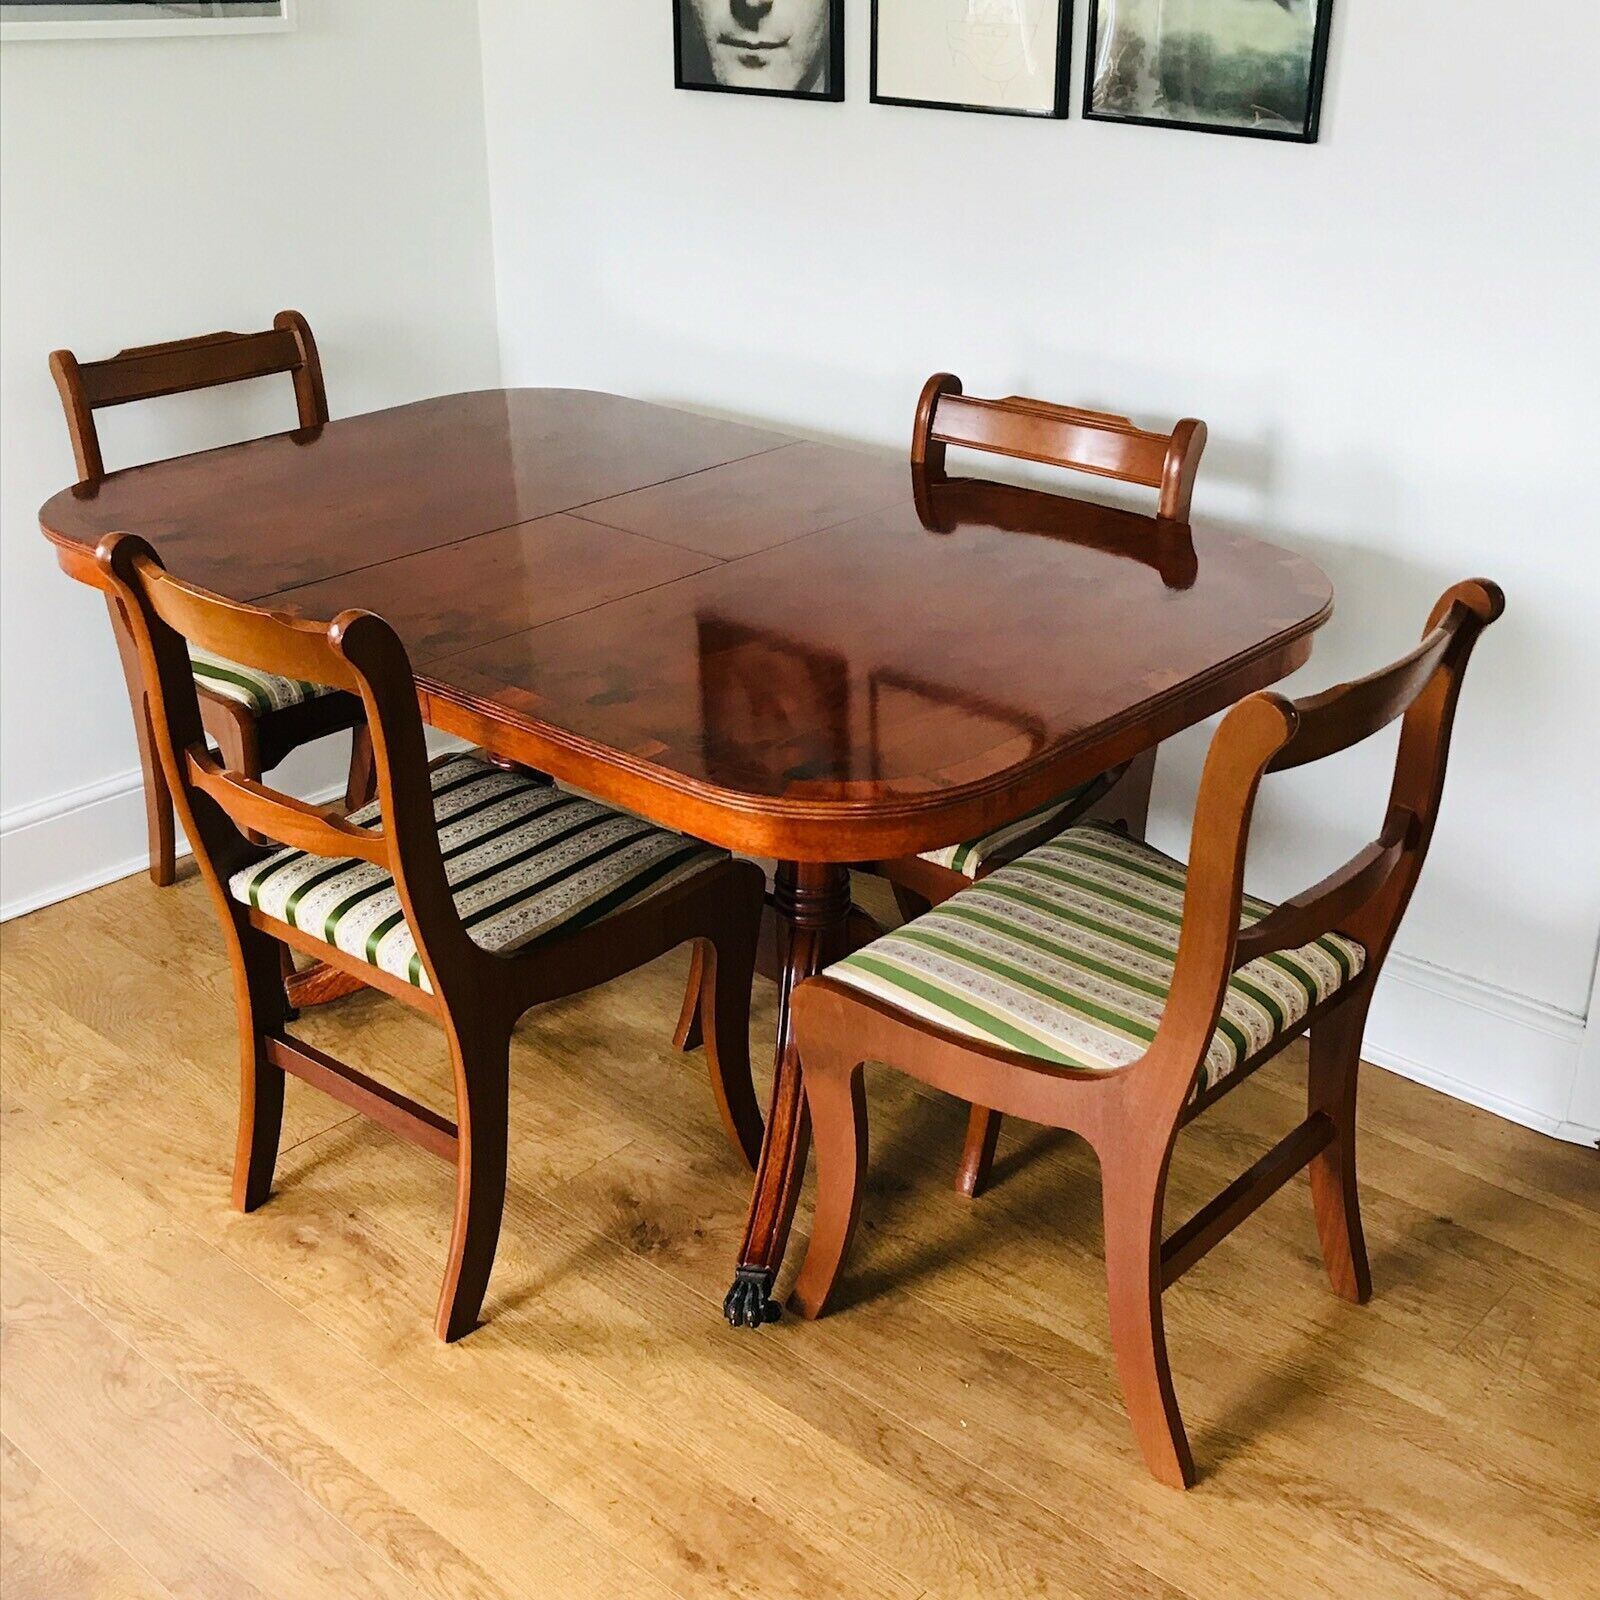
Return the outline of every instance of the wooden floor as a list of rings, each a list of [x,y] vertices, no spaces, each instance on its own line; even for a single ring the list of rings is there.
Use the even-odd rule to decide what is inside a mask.
[[[1176,1375],[1203,1481],[1185,1497],[1146,1479],[1120,1409],[1106,1333],[1095,1172],[1084,1146],[1034,1129],[1007,1131],[997,1190],[971,1205],[949,1189],[964,1122],[959,1107],[874,1076],[872,1183],[844,1310],[822,1323],[735,1334],[718,1320],[749,1186],[717,1127],[700,1059],[670,1053],[682,959],[528,1019],[517,1047],[510,1204],[483,1329],[448,1349],[429,1330],[452,1198],[450,1171],[293,1082],[276,1196],[248,1219],[227,1208],[236,1058],[229,988],[202,888],[191,876],[171,892],[134,879],[9,925],[3,935],[3,1439],[5,1600],[173,1597],[768,1597],[1378,1597],[1595,1594],[1600,1485],[1600,1161],[1373,1070],[1364,1085],[1364,1194],[1377,1297],[1362,1310],[1327,1290],[1303,1180],[1291,1185],[1166,1297]],[[1299,1058],[1286,1059],[1211,1112],[1179,1144],[1168,1226],[1244,1167],[1297,1117]],[[304,1023],[306,1036],[449,1108],[438,1035],[393,1003],[363,995]],[[756,1028],[771,1029],[772,991],[761,984]]]

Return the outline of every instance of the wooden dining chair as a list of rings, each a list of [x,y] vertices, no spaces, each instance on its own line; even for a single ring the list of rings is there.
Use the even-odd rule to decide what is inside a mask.
[[[747,1018],[764,880],[758,867],[469,752],[428,764],[415,681],[402,643],[381,617],[351,609],[324,626],[264,612],[207,594],[168,575],[144,540],[114,533],[98,546],[97,562],[127,618],[151,712],[152,740],[218,914],[232,963],[241,1045],[241,1106],[233,1185],[234,1205],[249,1212],[268,1199],[277,1153],[286,1073],[296,1076],[456,1167],[456,1215],[435,1325],[440,1338],[453,1341],[475,1326],[494,1260],[506,1183],[511,1030],[530,1007],[596,986],[689,942],[704,956],[704,1030],[715,1100],[732,1144],[752,1168],[761,1152],[762,1121],[750,1075]],[[349,815],[277,792],[207,747],[189,653],[196,646],[261,671],[334,687],[358,699],[374,737],[377,801]],[[453,1070],[456,1115],[453,1122],[293,1036],[279,972],[281,946],[292,946],[432,1017],[444,1030]]]
[[[94,412],[104,408],[285,373],[293,379],[300,428],[312,428],[328,422],[328,407],[317,348],[309,324],[297,311],[282,311],[270,330],[252,334],[220,333],[125,350],[105,360],[81,364],[70,350],[53,352],[49,364],[63,403],[80,483],[106,475]],[[372,794],[372,748],[357,698],[287,677],[254,670],[220,656],[197,650],[193,662],[204,725],[232,768],[257,779],[296,748],[332,732],[352,730],[352,750],[346,794],[348,807],[362,805]],[[144,780],[151,877],[158,886],[171,885],[176,874],[172,800],[151,744],[150,717],[126,620],[115,601],[107,600],[134,719]]]
[[[1207,438],[1206,424],[1194,418],[1180,420],[1169,435],[1140,430],[1127,417],[1020,397],[985,399],[965,395],[960,378],[944,373],[932,376],[921,391],[910,457],[918,478],[934,486],[947,482],[947,450],[956,446],[1098,476],[1158,490],[1157,524],[1188,524],[1195,481]],[[1157,754],[1153,749],[1122,766],[1084,781],[1021,817],[1003,820],[981,835],[919,855],[863,864],[865,869],[888,880],[903,914],[916,917],[1077,822],[1093,819],[1119,826],[1133,838],[1143,838]],[[973,1105],[956,1184],[969,1197],[980,1193],[989,1181],[1002,1118],[992,1107]]]
[[[1355,1158],[1357,1078],[1367,1007],[1427,854],[1438,811],[1459,690],[1476,639],[1505,607],[1496,584],[1471,579],[1442,595],[1418,648],[1377,674],[1298,702],[1265,692],[1238,703],[1217,730],[1204,768],[1187,866],[1105,825],[1076,826],[798,988],[794,1014],[818,1158],[817,1213],[792,1302],[806,1318],[820,1315],[834,1289],[859,1213],[868,1144],[862,1062],[875,1059],[961,1098],[1082,1135],[1100,1158],[1111,1338],[1132,1426],[1152,1474],[1175,1487],[1194,1481],[1192,1457],[1173,1388],[1162,1319],[1162,1293],[1298,1171],[1309,1165],[1312,1202],[1326,1268],[1339,1295],[1363,1303],[1372,1289],[1358,1206]],[[1276,907],[1242,894],[1247,838],[1262,777],[1339,753],[1403,716],[1403,724],[1385,821],[1377,840],[1315,886]],[[1180,1128],[1309,1029],[1307,1119],[1192,1218],[1163,1239],[1163,1198],[1169,1162]]]

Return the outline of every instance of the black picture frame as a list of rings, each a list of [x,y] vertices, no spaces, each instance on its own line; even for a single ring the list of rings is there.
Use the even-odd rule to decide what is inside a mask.
[[[698,38],[698,30],[686,26],[686,14],[691,0],[673,0],[674,87],[682,90],[840,104],[845,98],[845,0],[828,0],[830,23],[828,50],[828,87],[824,90],[790,90],[718,83],[714,79],[703,41]],[[704,63],[698,67],[698,77],[690,74],[698,59]]]
[[[870,104],[1046,120],[1066,119],[1070,113],[1070,95],[1073,13],[1073,0],[1059,0],[1059,25],[1054,106],[1048,112],[977,104],[882,95],[879,89],[879,0],[872,0],[870,60]]]
[[[1310,145],[1319,141],[1323,98],[1335,0],[1319,0],[1310,58],[1306,122],[1303,130],[1246,127],[1162,117],[1138,116],[1095,109],[1095,76],[1098,57],[1101,0],[1090,0],[1086,41],[1082,112],[1083,120],[1214,134]]]

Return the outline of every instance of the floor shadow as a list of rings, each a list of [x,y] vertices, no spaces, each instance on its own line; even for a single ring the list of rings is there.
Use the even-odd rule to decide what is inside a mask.
[[[1051,1231],[1087,1210],[1099,1224],[1097,1173],[1068,1166],[1057,1159],[1079,1140],[1066,1130],[1023,1124],[1006,1131],[1011,1142],[996,1161],[992,1186],[974,1201],[961,1194],[954,1185],[969,1109],[955,1097],[908,1092],[887,1107],[875,1099],[869,1070],[869,1147],[868,1172],[857,1236],[829,1309],[839,1310],[909,1288],[960,1262],[978,1262],[1000,1241],[1024,1233],[1043,1251],[1052,1247]],[[792,1274],[804,1253],[797,1240],[787,1259]]]

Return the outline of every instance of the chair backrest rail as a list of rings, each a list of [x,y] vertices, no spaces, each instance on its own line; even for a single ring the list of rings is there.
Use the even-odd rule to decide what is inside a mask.
[[[210,751],[186,751],[186,763],[193,784],[217,803],[241,831],[265,834],[282,844],[328,858],[354,857],[392,870],[393,858],[388,838],[381,830],[351,825],[337,807],[309,803],[224,769]]]
[[[98,409],[296,371],[304,364],[300,348],[292,332],[277,329],[249,335],[230,333],[126,351],[110,359],[80,365],[79,370],[90,406]]]
[[[286,310],[276,316],[271,329],[253,333],[221,332],[125,349],[106,359],[81,363],[69,349],[52,352],[49,363],[64,409],[81,482],[105,475],[105,466],[94,414],[95,410],[281,374],[293,378],[299,427],[310,428],[326,423],[329,415],[318,350],[308,322],[297,312]]]
[[[1407,655],[1379,671],[1295,703],[1298,724],[1293,738],[1267,770],[1278,773],[1331,756],[1364,740],[1410,710],[1427,689],[1456,643],[1469,612],[1459,604]]]
[[[348,661],[330,645],[327,627],[225,599],[200,590],[171,575],[151,559],[136,558],[151,608],[162,621],[192,644],[245,665],[277,675],[359,693],[359,678]]]
[[[1160,485],[1168,443],[1164,437],[1028,410],[1000,408],[989,402],[958,398],[945,401],[931,437],[937,442],[980,449],[1014,458],[1105,476],[1154,488]]]
[[[1420,822],[1414,813],[1401,807],[1393,809],[1381,836],[1313,887],[1279,904],[1273,911],[1239,933],[1232,964],[1235,970],[1261,957],[1279,951],[1297,948],[1340,928],[1346,919],[1381,893],[1401,865],[1408,849],[1415,848]]]
[[[1180,421],[1170,435],[1138,428],[1125,416],[1018,396],[990,399],[965,395],[960,380],[949,374],[935,374],[923,388],[913,436],[912,464],[939,479],[944,478],[947,447],[956,446],[1140,485],[1159,491],[1158,515],[1166,520],[1188,522],[1195,478],[1206,441],[1206,426],[1193,418]]]
[[[1359,982],[1369,987],[1376,982],[1425,861],[1438,812],[1456,708],[1464,674],[1479,636],[1504,612],[1504,594],[1489,580],[1473,579],[1455,585],[1437,601],[1420,645],[1388,668],[1296,703],[1270,691],[1250,696],[1230,710],[1211,743],[1198,796],[1179,941],[1168,999],[1155,1038],[1133,1070],[1159,1082],[1176,1115],[1192,1089],[1196,1047],[1212,1037],[1232,973],[1257,957],[1300,947],[1337,931],[1366,952]],[[1341,868],[1245,929],[1240,926],[1247,847],[1259,787],[1264,777],[1346,749],[1404,715],[1383,834]]]
[[[1139,431],[1131,419],[1124,415],[1059,404],[1019,395],[1007,396],[997,403],[1016,409],[1097,425],[1119,428],[1130,431]]]
[[[149,544],[135,535],[111,534],[98,547],[97,560],[111,593],[126,612],[145,681],[153,738],[186,833],[219,907],[236,922],[244,914],[228,890],[229,879],[283,845],[328,858],[354,858],[388,870],[434,994],[467,981],[479,956],[455,906],[441,849],[416,682],[403,646],[389,623],[367,612],[347,611],[326,623],[269,613],[205,592],[167,573]],[[207,748],[190,656],[194,643],[267,672],[346,689],[361,696],[372,737],[381,827],[360,827],[332,808],[310,804],[225,765]],[[394,992],[417,993],[403,983]]]

